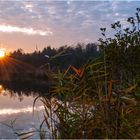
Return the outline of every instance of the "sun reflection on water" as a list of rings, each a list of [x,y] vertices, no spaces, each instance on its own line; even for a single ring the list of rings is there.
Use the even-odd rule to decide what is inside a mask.
[[[4,87],[1,85],[0,86],[0,95],[4,95],[5,91]]]

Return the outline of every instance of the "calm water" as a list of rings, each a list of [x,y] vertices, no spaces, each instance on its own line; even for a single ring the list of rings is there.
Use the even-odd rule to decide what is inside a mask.
[[[31,91],[23,91],[18,90],[18,92],[15,90],[8,89],[3,87],[3,85],[0,85],[0,139],[17,138],[18,138],[14,133],[14,131],[19,132],[26,132],[29,130],[35,130],[36,132],[39,128],[39,124],[40,125],[43,118],[43,107],[41,103],[41,102],[37,101],[36,106],[34,114],[33,113],[33,103],[34,99],[38,94],[37,92]],[[39,138],[38,133],[37,131],[36,133],[30,138]],[[13,129],[10,127],[13,126]],[[15,123],[12,123],[13,122]]]

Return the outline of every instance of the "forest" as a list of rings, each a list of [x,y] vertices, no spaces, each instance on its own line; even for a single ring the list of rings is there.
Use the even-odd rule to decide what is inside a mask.
[[[80,44],[78,44],[74,46],[63,46],[57,49],[51,48],[51,46],[49,46],[40,51],[35,50],[33,53],[24,53],[23,49],[18,49],[12,52],[11,52],[9,56],[6,56],[5,60],[0,60],[1,64],[3,63],[5,65],[1,65],[0,64],[0,69],[1,81],[30,81],[30,82],[34,79],[41,80],[39,81],[47,80],[48,78],[46,71],[50,66],[51,70],[51,71],[55,71],[62,70],[66,69],[68,66],[72,65],[76,67],[79,67],[83,65],[88,60],[93,58],[97,58],[100,54],[99,50],[97,49],[97,45],[93,43],[83,44],[78,43]],[[5,70],[6,69],[8,72],[8,76],[5,75]],[[5,67],[5,68],[4,70],[3,67]]]

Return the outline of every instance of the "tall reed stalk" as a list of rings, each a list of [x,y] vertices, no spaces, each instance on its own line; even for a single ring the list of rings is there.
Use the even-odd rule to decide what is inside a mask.
[[[43,124],[41,129],[46,126],[50,134],[50,138],[65,138],[71,139],[80,138],[84,139],[91,138],[116,138],[114,139],[123,138],[133,138],[138,137],[139,121],[139,117],[135,114],[139,114],[138,108],[139,108],[138,101],[134,98],[133,94],[135,89],[138,86],[136,85],[121,88],[119,80],[108,79],[111,77],[104,68],[104,62],[101,62],[99,58],[98,60],[93,60],[84,65],[83,67],[78,69],[72,66],[63,72],[58,71],[58,73],[53,75],[55,83],[50,89],[50,92],[52,96],[49,100],[48,97],[42,97],[38,98],[42,101],[45,110],[44,115],[44,119]],[[103,80],[106,79],[106,81]]]

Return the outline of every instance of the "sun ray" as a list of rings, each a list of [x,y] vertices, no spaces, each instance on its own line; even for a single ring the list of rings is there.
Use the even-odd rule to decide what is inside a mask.
[[[22,61],[16,59],[12,57],[8,57],[9,61],[15,63],[13,64],[19,65],[22,69],[23,67],[27,69],[28,68],[33,70],[34,68],[35,70],[35,67]]]
[[[9,81],[10,80],[10,76],[5,64],[3,60],[0,61],[1,71],[1,80],[8,80]]]
[[[13,78],[11,77],[15,75],[14,74],[22,72],[24,73],[25,71],[27,72],[34,71],[35,69],[35,67],[22,61],[16,59],[9,55],[6,55],[6,50],[4,49],[0,49],[0,79],[1,81],[6,80],[10,81]]]

